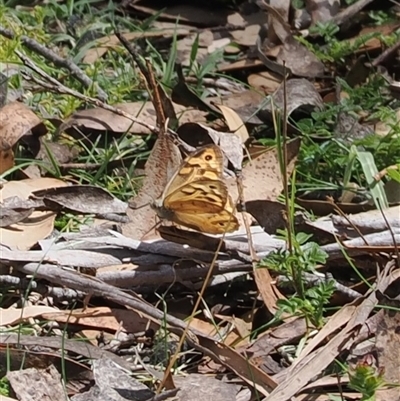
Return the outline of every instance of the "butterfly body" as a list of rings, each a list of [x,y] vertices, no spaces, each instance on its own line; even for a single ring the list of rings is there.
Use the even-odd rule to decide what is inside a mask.
[[[168,183],[161,197],[154,202],[152,206],[156,211],[159,217],[202,232],[213,234],[236,231],[239,226],[235,213],[234,203],[223,180],[223,156],[221,150],[215,145],[210,145],[201,148],[187,157]]]

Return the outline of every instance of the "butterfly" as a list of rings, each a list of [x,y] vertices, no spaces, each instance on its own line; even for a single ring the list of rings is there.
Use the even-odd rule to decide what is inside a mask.
[[[169,181],[161,197],[154,201],[152,206],[159,217],[201,232],[213,234],[221,234],[227,232],[233,232],[239,228],[239,224],[235,214],[235,205],[223,180],[223,154],[217,145],[208,145],[200,148],[195,152],[187,157]]]

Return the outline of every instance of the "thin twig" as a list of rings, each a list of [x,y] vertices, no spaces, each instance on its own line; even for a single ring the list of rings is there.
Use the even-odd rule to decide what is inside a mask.
[[[55,298],[59,300],[68,300],[70,301],[79,299],[83,299],[85,295],[83,292],[67,288],[54,287],[39,283],[31,279],[18,277],[9,275],[2,275],[0,278],[0,288],[12,288],[21,290],[25,290],[29,288],[31,292],[32,291],[40,294],[44,296],[49,296]]]
[[[330,21],[340,26],[341,25],[349,20],[357,14],[365,7],[374,0],[359,0],[359,1],[351,5],[333,17]]]
[[[145,79],[148,88],[148,92],[151,96],[152,103],[156,112],[157,120],[157,125],[160,129],[160,133],[164,135],[164,130],[166,126],[167,117],[174,125],[177,121],[176,114],[172,103],[159,83],[157,83],[151,63],[147,59],[144,63],[137,54],[137,53],[129,41],[119,32],[115,32],[115,34],[120,41],[127,50],[139,68]]]
[[[32,75],[28,77],[45,88],[49,89],[61,94],[66,94],[95,105],[96,106],[112,112],[128,119],[137,124],[144,126],[152,132],[157,133],[158,129],[154,126],[146,123],[136,118],[130,114],[120,109],[107,104],[98,99],[87,96],[65,86],[50,76],[36,65],[25,55],[18,51],[15,52],[25,65],[30,68],[48,82],[40,80]]]
[[[392,46],[388,48],[383,52],[374,60],[372,61],[371,65],[372,67],[376,67],[382,63],[399,49],[400,49],[400,41],[399,41]]]
[[[52,51],[36,41],[35,40],[24,35],[20,35],[19,38],[22,44],[26,46],[29,49],[39,54],[49,61],[53,62],[55,66],[65,68],[70,71],[72,76],[88,89],[94,87],[98,94],[98,98],[103,101],[106,101],[108,97],[107,93],[101,89],[98,83],[94,82],[70,59],[65,59],[59,56]],[[15,39],[15,35],[12,31],[7,29],[0,25],[0,35],[1,35],[11,40]]]

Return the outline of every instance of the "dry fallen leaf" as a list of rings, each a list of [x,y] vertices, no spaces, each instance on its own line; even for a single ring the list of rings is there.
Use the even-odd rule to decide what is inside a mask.
[[[242,46],[254,46],[258,37],[261,26],[257,24],[253,24],[255,25],[250,25],[246,26],[244,30],[232,31],[230,33],[236,43]]]
[[[130,132],[130,133],[147,135],[152,133],[147,127],[133,122],[128,118],[122,116],[102,108],[92,108],[90,109],[80,110],[71,115],[59,128],[60,133],[72,127],[83,128],[94,130],[121,133]],[[115,107],[124,111],[141,121],[150,125],[155,126],[156,120],[156,115],[152,101],[146,102],[138,102],[115,104]],[[205,121],[205,113],[197,110],[191,110],[178,104],[174,104],[174,108],[177,115],[182,123],[190,121]]]
[[[124,214],[127,208],[127,204],[116,198],[103,188],[89,185],[72,185],[64,187],[48,188],[42,190],[34,191],[32,194],[33,197],[42,199],[44,203],[52,209],[65,209],[80,213],[95,214],[102,214],[113,213]]]
[[[2,244],[16,249],[25,250],[29,249],[40,240],[47,237],[53,231],[53,227],[56,214],[52,212],[35,211],[22,221],[17,224],[13,224],[9,227],[4,228],[0,228],[0,236]],[[60,180],[52,178],[40,178],[38,179],[30,179],[18,181],[11,181],[4,184],[0,191],[0,202],[9,197],[17,196],[22,199],[27,199],[33,191],[42,189],[58,187],[68,185]]]
[[[220,401],[235,400],[239,387],[238,385],[224,382],[213,377],[208,377],[204,375],[193,373],[185,377],[174,377],[175,382],[179,388],[178,396],[180,400],[190,401],[207,400]]]
[[[294,75],[304,77],[313,78],[322,76],[324,72],[324,64],[309,50],[292,36],[290,25],[288,23],[288,13],[290,5],[290,1],[273,0],[268,4],[264,1],[257,2],[262,8],[267,10],[273,29],[268,29],[268,38],[271,43],[277,44],[278,38],[283,45],[277,57],[277,61],[281,64],[286,66]]]
[[[255,112],[258,108],[259,104],[264,100],[264,96],[258,92],[254,90],[245,90],[245,91],[238,93],[231,94],[220,98],[211,98],[207,99],[213,104],[216,105],[221,104],[228,107],[232,109],[240,116],[241,120],[246,123],[257,124],[262,124],[262,122],[259,118],[255,116]]]
[[[289,30],[287,29],[289,18],[289,14],[291,2],[290,0],[270,0],[267,5],[268,11],[271,9],[276,13],[268,12],[268,22],[269,27],[267,37],[268,35],[268,46],[271,47],[278,44],[280,39],[283,44],[282,35],[282,31],[286,32]],[[257,3],[261,9],[265,9],[264,8],[265,1],[258,1]]]
[[[383,137],[387,135],[391,132],[393,131],[394,127],[397,127],[400,121],[400,109],[397,109],[394,116],[389,117],[389,118],[384,121],[378,121],[374,128],[374,132],[378,135],[382,136]]]
[[[47,369],[31,368],[13,371],[8,372],[6,376],[14,393],[16,394],[19,400],[41,400],[45,401],[56,400],[61,400],[65,398],[65,392],[62,383],[61,375],[54,366],[50,365]]]
[[[223,114],[228,126],[230,131],[234,133],[240,137],[244,144],[249,138],[249,134],[246,127],[244,123],[238,114],[232,109],[224,105],[215,105],[220,109]]]
[[[188,67],[191,63],[191,59],[190,59],[193,47],[195,41],[198,40],[198,47],[196,57],[196,61],[200,63],[207,57],[209,53],[208,48],[213,45],[213,41],[214,37],[213,33],[209,30],[203,30],[198,34],[193,34],[186,37],[177,41],[176,45],[177,49],[177,59],[182,66]]]
[[[14,153],[12,149],[12,146],[2,138],[0,138],[0,174],[2,174],[14,166]],[[1,115],[1,110],[0,113]]]
[[[283,187],[282,175],[280,171],[278,153],[276,147],[269,149],[256,158],[251,160],[243,169],[243,176],[244,196],[246,203],[258,200],[276,200],[282,191]],[[287,152],[289,165],[287,167],[287,171],[289,175],[292,173],[300,145],[300,139],[295,139],[287,144]],[[229,190],[235,200],[238,198],[236,180],[232,178],[228,180]]]
[[[30,135],[34,134],[32,142],[32,146],[38,145],[38,137],[46,133],[46,129],[39,117],[30,110],[25,104],[18,102],[14,102],[6,105],[0,109],[0,174],[6,171],[14,165],[13,148],[16,143],[24,136]]]
[[[288,79],[286,85],[286,100],[287,98],[286,108],[288,117],[296,110],[302,111],[303,113],[310,114],[316,109],[324,109],[324,102],[312,83],[305,79]],[[257,116],[262,122],[271,123],[273,120],[273,110],[283,110],[285,102],[284,101],[284,88],[282,84],[276,92],[272,95],[268,104],[261,110],[257,111]],[[288,121],[288,130],[290,129],[294,133],[298,132],[298,129]]]
[[[261,61],[257,59],[253,59],[245,58],[232,63],[233,62],[221,62],[218,67],[218,72],[223,72],[221,73],[236,71],[243,71],[241,70],[252,68],[263,65],[262,61]]]
[[[378,300],[380,297],[380,305],[384,305],[388,307],[383,309],[383,317],[377,329],[376,338],[376,350],[378,362],[378,366],[384,370],[384,378],[387,383],[398,385],[400,382],[400,355],[399,351],[400,335],[399,329],[400,325],[400,300],[392,299],[382,294],[378,294]],[[377,396],[377,401],[399,401],[399,387],[393,388],[383,388],[378,391]]]
[[[157,14],[160,19],[175,22],[178,18],[180,23],[187,23],[196,26],[205,26],[209,27],[214,26],[225,26],[227,21],[227,17],[230,13],[229,9],[221,7],[207,6],[205,5],[207,4],[174,3],[164,5],[161,13],[156,2],[150,2],[147,0],[140,0],[132,2],[127,2],[125,7],[128,12],[131,8],[135,12],[143,13],[152,17]]]
[[[248,82],[250,86],[256,89],[260,89],[266,94],[270,94],[277,90],[280,86],[282,82],[282,78],[277,74],[271,72],[264,71],[248,75]]]
[[[84,310],[79,309],[58,311],[54,310],[43,311],[40,315],[46,320],[55,321],[59,323],[78,324],[84,326],[88,329],[96,330],[100,331],[105,330],[112,332],[116,332],[121,329],[123,329],[129,333],[133,333],[146,330],[148,327],[148,321],[137,312],[132,310],[104,307],[95,307],[93,308],[87,308]],[[156,327],[154,323],[150,323],[150,327],[154,328]]]
[[[147,386],[132,376],[119,365],[110,359],[104,357],[92,361],[92,367],[94,376],[95,384],[89,391],[76,394],[71,401],[82,401],[99,400],[99,394],[101,394],[100,400],[113,400],[117,401],[130,400],[144,400],[153,399],[154,393]]]
[[[328,21],[337,14],[340,10],[340,0],[307,0],[307,7],[311,14],[312,23],[315,24],[319,22],[323,22]]]
[[[355,41],[360,40],[360,37],[370,34],[375,33],[380,34],[376,37],[374,36],[364,42],[363,45],[358,48],[355,53],[357,54],[362,53],[369,52],[380,49],[383,45],[379,36],[385,36],[389,35],[398,29],[400,25],[398,21],[395,22],[389,23],[384,25],[370,26],[364,27],[355,37],[348,39],[349,45],[354,45]]]
[[[129,207],[127,211],[130,222],[122,225],[122,231],[124,235],[134,238],[142,238],[145,234],[147,239],[154,237],[158,237],[153,230],[149,232],[156,223],[156,212],[151,208],[150,203],[159,197],[162,193],[174,171],[180,166],[182,159],[179,149],[168,135],[160,135],[157,139],[155,144],[150,154],[145,166],[145,176],[142,187],[138,195],[129,201]]]
[[[215,143],[222,149],[226,157],[232,164],[235,169],[240,170],[242,166],[243,155],[242,144],[242,139],[237,135],[230,133],[220,132],[199,123],[187,123],[180,126],[177,132],[180,138],[186,143],[192,147],[195,148],[209,144]]]
[[[6,309],[0,308],[0,313],[1,317],[0,326],[6,326],[16,324],[22,321],[42,315],[46,313],[54,313],[58,311],[56,308],[40,305],[34,305],[32,306],[27,306],[21,309],[15,308],[8,308]]]

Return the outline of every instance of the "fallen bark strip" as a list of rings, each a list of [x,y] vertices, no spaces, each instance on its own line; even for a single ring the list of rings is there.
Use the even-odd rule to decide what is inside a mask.
[[[322,246],[321,249],[329,254],[329,260],[342,259],[343,257],[343,252],[353,257],[372,253],[372,246],[377,248],[375,252],[381,252],[378,247],[387,247],[386,251],[390,251],[391,248],[394,253],[396,246],[400,247],[400,230],[396,228],[393,233],[388,230],[383,232],[365,235],[363,238],[359,237],[339,243],[334,243]]]
[[[58,287],[53,287],[40,283],[28,278],[22,277],[24,278],[8,275],[0,275],[0,288],[14,288],[20,291],[28,290],[36,292],[44,296],[49,296],[57,299],[61,301],[63,300],[67,300],[71,301],[85,298],[85,293],[71,289]]]
[[[171,326],[184,330],[186,325],[183,321],[163,312],[141,299],[103,282],[97,278],[79,273],[71,269],[65,269],[58,266],[47,264],[28,263],[24,265],[13,265],[16,269],[26,274],[31,275],[36,279],[40,278],[62,286],[81,291],[85,293],[111,300],[121,305],[130,307],[136,311],[145,314],[147,318],[158,324],[164,319]]]
[[[168,264],[160,266],[158,270],[141,271],[139,270],[125,271],[99,272],[96,277],[106,283],[122,288],[129,288],[139,286],[144,286],[157,287],[163,284],[169,284],[175,282],[191,281],[192,280],[205,278],[209,270],[208,266],[203,267],[203,266],[184,268],[175,268]],[[244,274],[252,271],[252,265],[237,265],[224,267],[218,266],[213,269],[213,276],[228,274],[226,273],[242,273]]]
[[[81,341],[75,341],[67,338],[55,337],[38,337],[26,335],[12,334],[0,334],[0,344],[9,345],[40,346],[56,349],[63,349],[88,358],[94,359],[98,359],[105,357],[110,359],[122,367],[129,370],[131,369],[130,363],[129,363],[122,358],[110,352],[94,346],[89,343]]]

